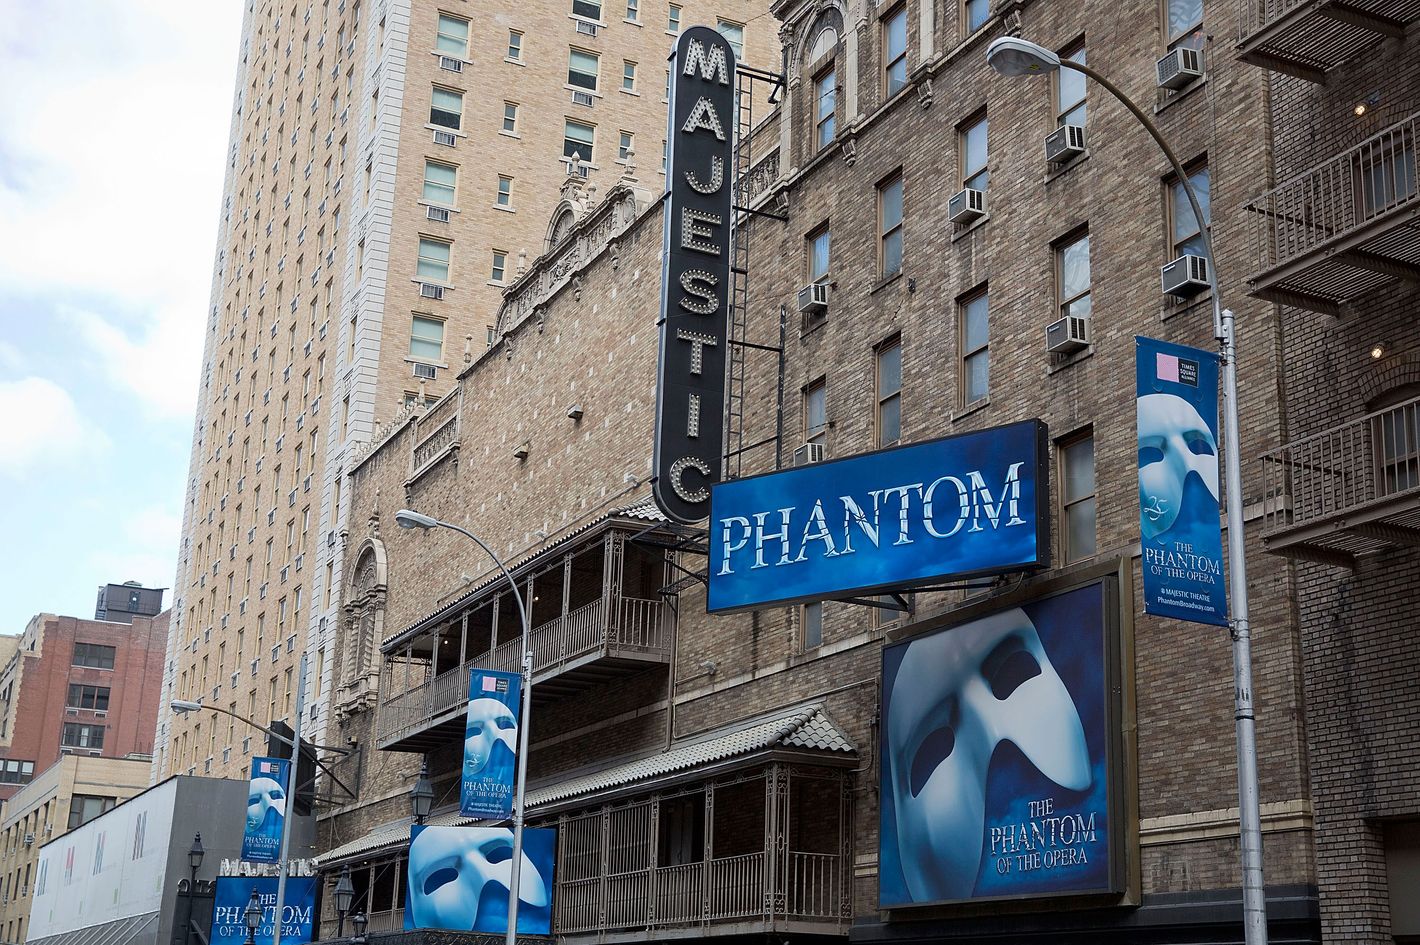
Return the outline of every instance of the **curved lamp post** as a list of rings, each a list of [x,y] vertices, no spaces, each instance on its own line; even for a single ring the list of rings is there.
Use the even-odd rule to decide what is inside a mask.
[[[1235,718],[1238,768],[1244,928],[1246,945],[1267,945],[1265,892],[1256,760],[1255,717],[1252,694],[1251,637],[1244,542],[1234,314],[1222,308],[1212,241],[1198,197],[1180,160],[1149,116],[1105,76],[1084,64],[1064,59],[1041,45],[1015,37],[1001,37],[991,43],[985,54],[992,69],[1004,76],[1044,75],[1064,68],[1079,72],[1098,83],[1130,111],[1156,142],[1171,165],[1195,215],[1208,259],[1208,276],[1212,297],[1214,332],[1220,348],[1223,381],[1226,503],[1228,534],[1229,587],[1233,614],[1231,622],[1234,669]]]
[[[396,523],[403,529],[444,527],[460,533],[474,542],[490,557],[509,583],[518,608],[521,621],[521,666],[522,686],[521,711],[513,819],[514,838],[508,895],[506,944],[515,945],[523,843],[526,773],[531,708],[532,666],[529,616],[522,593],[507,567],[485,542],[464,528],[409,509],[401,509],[395,515]]]

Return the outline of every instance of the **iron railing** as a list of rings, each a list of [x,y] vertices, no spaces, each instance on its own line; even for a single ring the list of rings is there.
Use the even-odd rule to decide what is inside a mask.
[[[1254,232],[1260,274],[1281,267],[1358,231],[1363,226],[1420,201],[1416,171],[1417,135],[1420,131],[1419,112],[1251,201],[1246,208],[1254,213]],[[1268,0],[1272,3],[1291,4],[1296,0]]]
[[[1284,445],[1261,456],[1266,531],[1307,526],[1365,509],[1378,503],[1420,491],[1420,398],[1415,398]]]

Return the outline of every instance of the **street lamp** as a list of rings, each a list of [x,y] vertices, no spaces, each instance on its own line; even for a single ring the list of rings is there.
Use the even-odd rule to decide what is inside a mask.
[[[423,825],[430,812],[434,799],[434,793],[430,782],[427,777],[427,759],[421,763],[421,769],[419,777],[411,791],[410,797],[414,822]]]
[[[343,938],[343,927],[346,915],[350,909],[355,892],[351,878],[349,866],[345,865],[342,869],[333,892],[334,902],[338,917],[337,938]]]
[[[196,894],[197,874],[205,855],[199,832],[195,835],[188,854],[191,873],[186,896],[186,920],[182,942],[192,942],[193,914]]]
[[[257,887],[253,886],[248,903],[244,910],[243,916],[247,931],[245,945],[255,945],[255,934],[262,921],[262,911]]]
[[[351,918],[355,933],[353,941],[358,945],[364,945],[367,941],[366,934],[366,930],[368,926],[368,918],[363,910],[357,913]]]
[[[404,529],[445,527],[462,534],[474,542],[491,558],[508,581],[518,608],[521,621],[521,666],[522,686],[521,713],[513,817],[513,831],[514,837],[508,896],[507,927],[505,939],[507,945],[515,945],[524,831],[526,773],[531,707],[532,669],[533,660],[530,644],[530,622],[524,598],[509,570],[498,556],[481,539],[462,527],[407,509],[401,509],[395,514],[396,523]]]
[[[1039,44],[1015,37],[999,37],[986,50],[987,63],[1002,76],[1048,74],[1062,68],[1077,71],[1098,83],[1131,112],[1156,142],[1173,168],[1198,224],[1208,261],[1207,272],[1212,298],[1214,334],[1219,345],[1222,368],[1224,412],[1226,509],[1228,532],[1229,587],[1233,608],[1231,627],[1233,646],[1236,741],[1237,745],[1244,930],[1246,945],[1266,945],[1268,939],[1256,760],[1255,713],[1252,698],[1251,636],[1244,539],[1234,313],[1222,307],[1211,236],[1197,195],[1179,159],[1148,115],[1107,78],[1083,63],[1064,59]]]

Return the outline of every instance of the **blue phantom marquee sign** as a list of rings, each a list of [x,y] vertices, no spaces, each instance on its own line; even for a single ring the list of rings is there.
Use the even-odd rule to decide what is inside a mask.
[[[907,589],[949,579],[1048,567],[1050,554],[1046,426],[1034,420],[714,485],[711,491],[708,611],[717,612]]]

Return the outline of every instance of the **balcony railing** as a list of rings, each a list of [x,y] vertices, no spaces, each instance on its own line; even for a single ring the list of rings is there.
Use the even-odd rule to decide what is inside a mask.
[[[1420,191],[1417,187],[1417,139],[1420,135],[1420,114],[1415,114],[1248,203],[1246,210],[1253,212],[1259,272],[1250,281],[1254,295],[1335,314],[1340,303],[1394,280],[1420,276]]]
[[[1420,398],[1415,398],[1285,445],[1262,456],[1262,482],[1266,504],[1264,543],[1268,549],[1289,556],[1346,565],[1357,555],[1397,544],[1420,544]]]
[[[1327,72],[1350,61],[1381,38],[1404,38],[1406,25],[1420,16],[1420,0],[1240,0],[1238,57],[1244,61],[1311,81],[1325,82]]]
[[[661,661],[668,659],[671,635],[667,622],[668,612],[661,601],[622,597],[610,606],[605,596],[532,629],[529,640],[533,655],[534,686],[560,674],[577,664],[598,658]],[[385,694],[380,709],[378,738],[383,747],[439,721],[467,702],[469,670],[477,668],[517,672],[521,661],[521,639],[515,637],[418,686],[395,693],[390,685],[382,687]]]

